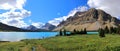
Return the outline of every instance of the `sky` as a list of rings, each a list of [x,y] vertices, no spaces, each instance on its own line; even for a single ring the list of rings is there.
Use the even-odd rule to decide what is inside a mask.
[[[80,12],[86,11],[91,8],[94,8],[103,10],[108,13],[115,17],[119,18],[120,16],[120,8],[119,6],[120,0],[0,0],[0,22],[1,22],[8,25],[17,27],[21,28],[22,27],[26,27],[30,25],[33,25],[37,27],[38,28],[39,28],[45,24],[45,23],[49,23],[54,25],[57,26],[61,21],[65,20],[71,16],[72,16],[77,12],[79,11]],[[112,2],[112,6],[111,4]]]
[[[28,22],[26,21],[28,24],[29,22],[30,21],[31,22],[37,23],[42,22],[40,23],[45,23],[49,22],[49,21],[54,19],[55,18],[61,17],[67,15],[68,15],[69,12],[75,8],[81,6],[86,5],[87,1],[83,0],[84,1],[74,0],[49,0],[51,1],[45,0],[37,0],[31,1],[33,0],[28,0],[26,4],[26,5],[25,9],[30,10],[32,12],[31,16],[24,20],[28,20],[28,21]]]

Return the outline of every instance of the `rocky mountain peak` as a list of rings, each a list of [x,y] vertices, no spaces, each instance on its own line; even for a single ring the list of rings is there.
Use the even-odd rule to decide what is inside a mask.
[[[46,23],[43,27],[42,25],[42,29],[49,30],[51,31],[52,30],[57,27],[49,23]]]
[[[89,12],[94,12],[98,10],[94,8],[93,8],[92,8],[87,11]]]
[[[31,25],[26,28],[29,30],[37,30],[37,28],[35,26]]]
[[[108,26],[108,27],[112,26],[117,27],[118,24],[120,24],[120,20],[116,19],[118,18],[113,17],[109,14],[105,12],[104,11],[99,9],[92,8],[87,11],[83,12],[77,12],[75,15],[68,18],[67,19],[66,21],[62,21],[55,30],[58,30],[64,28],[68,30],[79,29],[79,30],[85,28],[87,28],[87,30],[96,30],[100,28],[101,27],[103,27]]]

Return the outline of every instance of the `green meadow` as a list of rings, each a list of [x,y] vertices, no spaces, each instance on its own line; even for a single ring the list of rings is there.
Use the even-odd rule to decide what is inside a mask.
[[[100,38],[98,34],[93,34],[89,35],[81,35],[65,36],[60,36],[54,37],[43,39],[38,39],[24,40],[17,42],[12,42],[0,43],[0,51],[120,51],[120,35],[116,34],[106,34],[106,37],[102,38]]]

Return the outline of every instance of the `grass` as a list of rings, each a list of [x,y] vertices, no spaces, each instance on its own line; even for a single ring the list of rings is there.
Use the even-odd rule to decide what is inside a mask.
[[[18,42],[12,42],[0,43],[0,51],[11,51],[9,50],[14,51],[33,51],[31,50],[40,51],[120,51],[120,35],[113,35],[107,34],[105,38],[101,38],[96,34],[92,34],[94,35],[81,35],[65,36],[61,36],[49,38],[44,39],[40,40],[41,39],[36,39],[26,40]]]

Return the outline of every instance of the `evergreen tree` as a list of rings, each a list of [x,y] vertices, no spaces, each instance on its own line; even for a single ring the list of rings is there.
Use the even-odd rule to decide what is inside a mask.
[[[118,26],[116,33],[119,34],[120,34],[120,26]]]
[[[107,26],[105,28],[105,33],[109,33],[109,30]]]
[[[72,35],[76,34],[77,32],[77,30],[75,28],[71,34]]]
[[[84,32],[81,28],[81,32],[80,30],[79,34],[84,34]]]
[[[74,33],[76,33],[77,32],[75,28],[73,32]]]
[[[77,29],[76,34],[80,34],[80,30],[79,32]]]
[[[113,28],[113,33],[117,33],[117,29],[119,28]]]
[[[68,35],[66,34],[66,30],[64,28],[63,34],[64,32],[64,36]]]
[[[62,30],[63,29],[60,29],[59,34],[61,37],[63,35]]]
[[[110,32],[108,33],[112,34],[114,30],[113,27],[110,27],[110,31],[109,29]]]
[[[101,27],[99,30],[99,36],[101,37],[105,37],[105,33],[103,29]]]
[[[84,30],[84,34],[87,34],[86,27]]]

